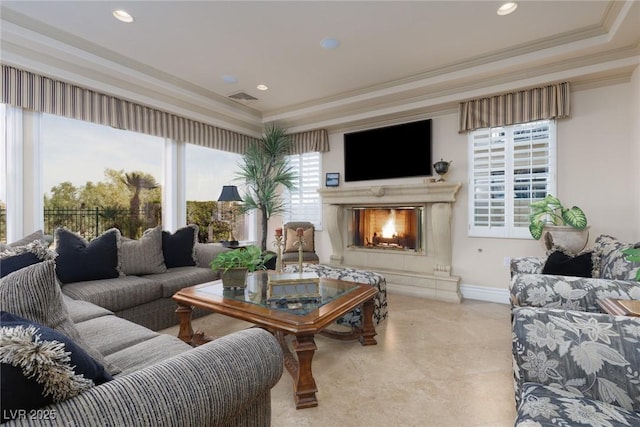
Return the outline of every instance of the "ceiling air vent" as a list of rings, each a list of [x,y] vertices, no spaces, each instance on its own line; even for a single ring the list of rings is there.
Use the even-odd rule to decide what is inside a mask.
[[[236,93],[229,95],[229,98],[236,100],[243,101],[255,101],[259,99],[253,96],[246,93],[246,92],[241,91]]]

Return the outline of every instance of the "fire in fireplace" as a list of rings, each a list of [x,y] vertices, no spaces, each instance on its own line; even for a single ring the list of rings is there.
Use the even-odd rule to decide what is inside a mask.
[[[350,227],[351,233],[351,246],[378,249],[405,250],[421,251],[422,238],[423,206],[402,206],[384,207],[354,207],[350,209],[352,214]]]

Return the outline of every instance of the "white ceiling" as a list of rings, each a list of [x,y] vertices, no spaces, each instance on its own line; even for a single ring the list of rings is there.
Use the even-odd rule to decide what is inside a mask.
[[[81,84],[229,128],[256,133],[265,122],[277,121],[292,129],[353,126],[375,117],[379,119],[411,116],[453,108],[460,100],[507,90],[565,80],[580,84],[624,78],[640,63],[640,1],[522,1],[514,14],[500,18],[496,13],[499,1],[287,1],[1,1],[2,62]],[[136,18],[133,24],[118,23],[111,14],[115,8],[125,9]],[[342,41],[338,49],[325,51],[319,44],[324,37],[334,37]],[[231,100],[228,96],[241,90],[259,99],[245,103]],[[234,75],[239,81],[230,85],[221,80],[224,75]],[[264,92],[255,89],[262,82],[270,87]]]

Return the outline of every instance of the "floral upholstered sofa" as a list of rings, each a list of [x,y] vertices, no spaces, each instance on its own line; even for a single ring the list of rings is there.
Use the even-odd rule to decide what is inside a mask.
[[[514,373],[516,397],[518,407],[516,423],[517,427],[550,426],[627,426],[640,426],[640,322],[640,318],[555,309],[527,307],[514,307],[512,320]]]
[[[512,304],[517,306],[521,305],[595,312],[599,312],[596,300],[600,298],[633,299],[640,299],[640,283],[635,279],[640,263],[629,262],[621,251],[633,247],[640,247],[640,243],[627,243],[607,235],[602,235],[595,239],[594,249],[574,256],[564,254],[560,251],[550,252],[547,257],[520,257],[511,259],[511,277],[510,296]],[[560,258],[551,266],[552,258]],[[577,276],[576,271],[585,273],[581,276]],[[561,274],[569,271],[575,274]]]
[[[512,348],[517,411],[516,426],[640,426],[640,317],[613,316],[599,312],[596,301],[600,298],[640,299],[640,284],[635,278],[639,264],[628,261],[621,250],[636,246],[608,236],[601,236],[596,239],[594,249],[574,256],[564,254],[560,251],[550,252],[546,258],[534,257],[513,258],[511,264],[511,290],[513,343]],[[567,275],[568,271],[584,277]]]

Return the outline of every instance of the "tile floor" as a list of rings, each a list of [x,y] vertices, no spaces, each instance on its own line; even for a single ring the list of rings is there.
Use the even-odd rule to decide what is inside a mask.
[[[296,410],[292,395],[292,380],[286,369],[280,381],[272,391],[272,427],[304,426],[339,426],[492,427],[512,426],[515,416],[510,350],[511,340],[509,305],[468,300],[455,304],[393,294],[388,294],[389,318],[377,327],[377,346],[362,347],[358,342],[345,342],[322,337],[316,337],[317,350],[313,360],[313,370],[318,389],[319,407]],[[251,325],[220,315],[212,315],[194,320],[194,329],[202,329],[209,334],[222,335]],[[177,334],[177,326],[164,331]]]

